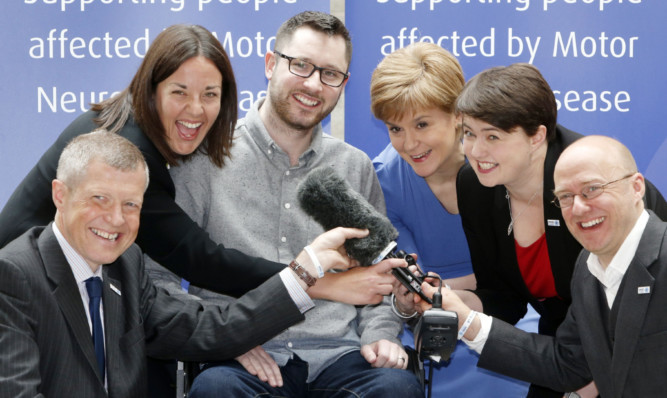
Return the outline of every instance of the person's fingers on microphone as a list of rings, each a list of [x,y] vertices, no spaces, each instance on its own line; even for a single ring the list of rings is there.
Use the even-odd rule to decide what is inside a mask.
[[[433,272],[428,272],[425,278],[424,277],[424,281],[429,283],[430,285],[435,286],[439,286],[440,280],[440,278],[436,277],[439,275]]]
[[[397,279],[392,275],[393,280],[392,283],[392,291],[397,297],[401,297],[407,295],[409,292],[407,288]]]
[[[342,245],[339,249],[339,253],[344,260],[345,263],[347,268],[346,269],[354,268],[362,266],[362,264],[356,259],[352,257],[348,254],[343,246]]]
[[[365,229],[337,227],[323,233],[314,239],[311,243],[311,247],[322,250],[333,249],[337,249],[343,245],[347,239],[356,238],[362,238],[368,235],[369,231]]]
[[[346,240],[348,239],[357,238],[361,238],[365,237],[369,234],[369,230],[367,229],[349,228],[341,227],[337,227],[337,229],[340,228]]]
[[[433,297],[433,294],[439,289],[433,286],[427,282],[423,282],[421,286],[424,293],[427,297]],[[422,312],[431,308],[432,305],[425,301],[421,299],[418,295],[414,295],[414,301],[417,306],[419,306]]]
[[[386,296],[392,293],[394,287],[390,284],[378,284],[376,287],[377,292],[377,296],[381,297]]]
[[[388,273],[394,268],[407,266],[407,262],[403,259],[399,258],[389,258],[383,260],[375,265],[379,273]]]

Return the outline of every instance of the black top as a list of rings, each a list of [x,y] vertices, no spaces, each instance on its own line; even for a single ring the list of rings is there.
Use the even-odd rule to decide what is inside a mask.
[[[139,230],[136,242],[151,258],[178,275],[198,286],[237,297],[254,288],[285,267],[285,265],[246,255],[237,250],[225,248],[210,239],[207,232],[200,228],[175,202],[175,188],[167,167],[167,162],[149,139],[131,119],[118,133],[137,145],[145,157],[149,169],[150,181],[144,197]],[[15,190],[0,214],[0,248],[34,226],[46,225],[54,219],[56,209],[51,197],[51,181],[56,178],[56,168],[61,152],[69,141],[76,136],[90,132],[98,127],[93,120],[98,115],[94,112],[88,111],[80,116],[68,126]]]
[[[582,247],[569,232],[562,217],[561,211],[552,204],[554,184],[553,174],[557,159],[566,147],[583,136],[558,125],[555,140],[549,142],[544,165],[544,180],[543,201],[545,230],[550,262],[558,297],[540,301],[533,297],[523,279],[517,261],[513,234],[506,235],[510,219],[505,187],[501,185],[489,188],[482,185],[470,165],[464,166],[459,173],[457,180],[458,205],[468,243],[477,284],[476,294],[482,302],[485,313],[515,325],[526,313],[526,304],[530,303],[541,316],[539,326],[540,333],[552,335],[563,320],[571,301],[570,284],[576,259]],[[662,219],[667,221],[667,203],[654,185],[646,181],[645,205]]]

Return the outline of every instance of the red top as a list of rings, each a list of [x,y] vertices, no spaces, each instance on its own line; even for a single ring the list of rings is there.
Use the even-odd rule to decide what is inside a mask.
[[[546,234],[543,234],[539,239],[527,247],[522,247],[515,241],[515,247],[518,264],[525,283],[531,294],[538,299],[548,298],[557,296],[557,294],[546,243]]]

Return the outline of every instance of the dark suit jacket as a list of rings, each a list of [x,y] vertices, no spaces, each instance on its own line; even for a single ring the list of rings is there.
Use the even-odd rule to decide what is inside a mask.
[[[539,328],[540,333],[552,335],[563,320],[571,300],[570,285],[576,259],[582,248],[569,232],[562,217],[561,211],[552,204],[554,184],[553,173],[557,159],[565,148],[582,136],[561,126],[557,126],[555,139],[549,143],[544,165],[544,188],[543,193],[544,223],[549,256],[558,297],[540,301],[533,297],[524,282],[517,261],[513,234],[507,236],[507,228],[510,222],[509,209],[504,185],[488,188],[481,185],[471,166],[467,165],[461,169],[457,181],[458,205],[469,247],[474,271],[477,281],[476,293],[483,303],[485,313],[514,324],[525,315],[527,302],[531,304],[541,316]],[[657,189],[647,180],[645,200],[646,208],[654,210],[663,220],[667,220],[667,204]]]
[[[104,266],[103,302],[108,384],[108,396],[113,397],[146,397],[146,355],[162,358],[176,358],[195,361],[233,358],[264,342],[304,318],[290,297],[278,274],[257,289],[250,292],[234,303],[221,306],[203,305],[193,300],[184,301],[152,286],[144,269],[142,255],[138,246],[134,245],[114,263]],[[83,302],[71,270],[50,226],[31,229],[0,251],[0,373],[0,396],[9,398],[41,396],[52,397],[106,397],[96,363],[94,349]]]
[[[607,310],[607,302],[599,282],[588,270],[586,262],[589,253],[584,249],[578,259],[572,282],[572,303],[565,320],[558,330],[555,338],[526,333],[494,319],[490,334],[480,357],[479,366],[563,391],[571,391],[586,384],[593,376],[602,398],[639,397],[664,397],[667,390],[667,317],[664,312],[667,301],[667,224],[652,213],[633,259],[624,277],[611,311]]]
[[[118,133],[139,147],[147,162],[150,173],[150,182],[145,194],[141,213],[140,228],[136,243],[154,260],[195,285],[236,297],[257,286],[282,269],[285,265],[246,255],[236,250],[224,248],[211,240],[206,232],[197,225],[175,202],[175,188],[167,167],[166,161],[153,144],[131,119]],[[53,220],[56,210],[51,198],[51,182],[56,176],[57,163],[63,149],[72,138],[98,128],[93,119],[98,115],[90,110],[80,116],[68,126],[15,190],[0,214],[0,248],[33,226],[44,226]]]

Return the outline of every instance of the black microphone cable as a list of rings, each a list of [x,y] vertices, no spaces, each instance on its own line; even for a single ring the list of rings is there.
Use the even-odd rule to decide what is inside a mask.
[[[440,276],[434,273],[430,273],[432,274],[427,274],[427,276],[438,280],[438,290],[433,294],[432,301],[432,307],[442,309],[442,280]],[[434,364],[432,359],[428,358],[428,377],[425,382],[427,397],[431,398],[432,394],[432,384],[434,368]],[[420,334],[415,342],[415,347],[418,351],[421,346],[422,342],[422,335]],[[426,358],[418,358],[425,362]],[[415,330],[416,333],[420,331]]]

